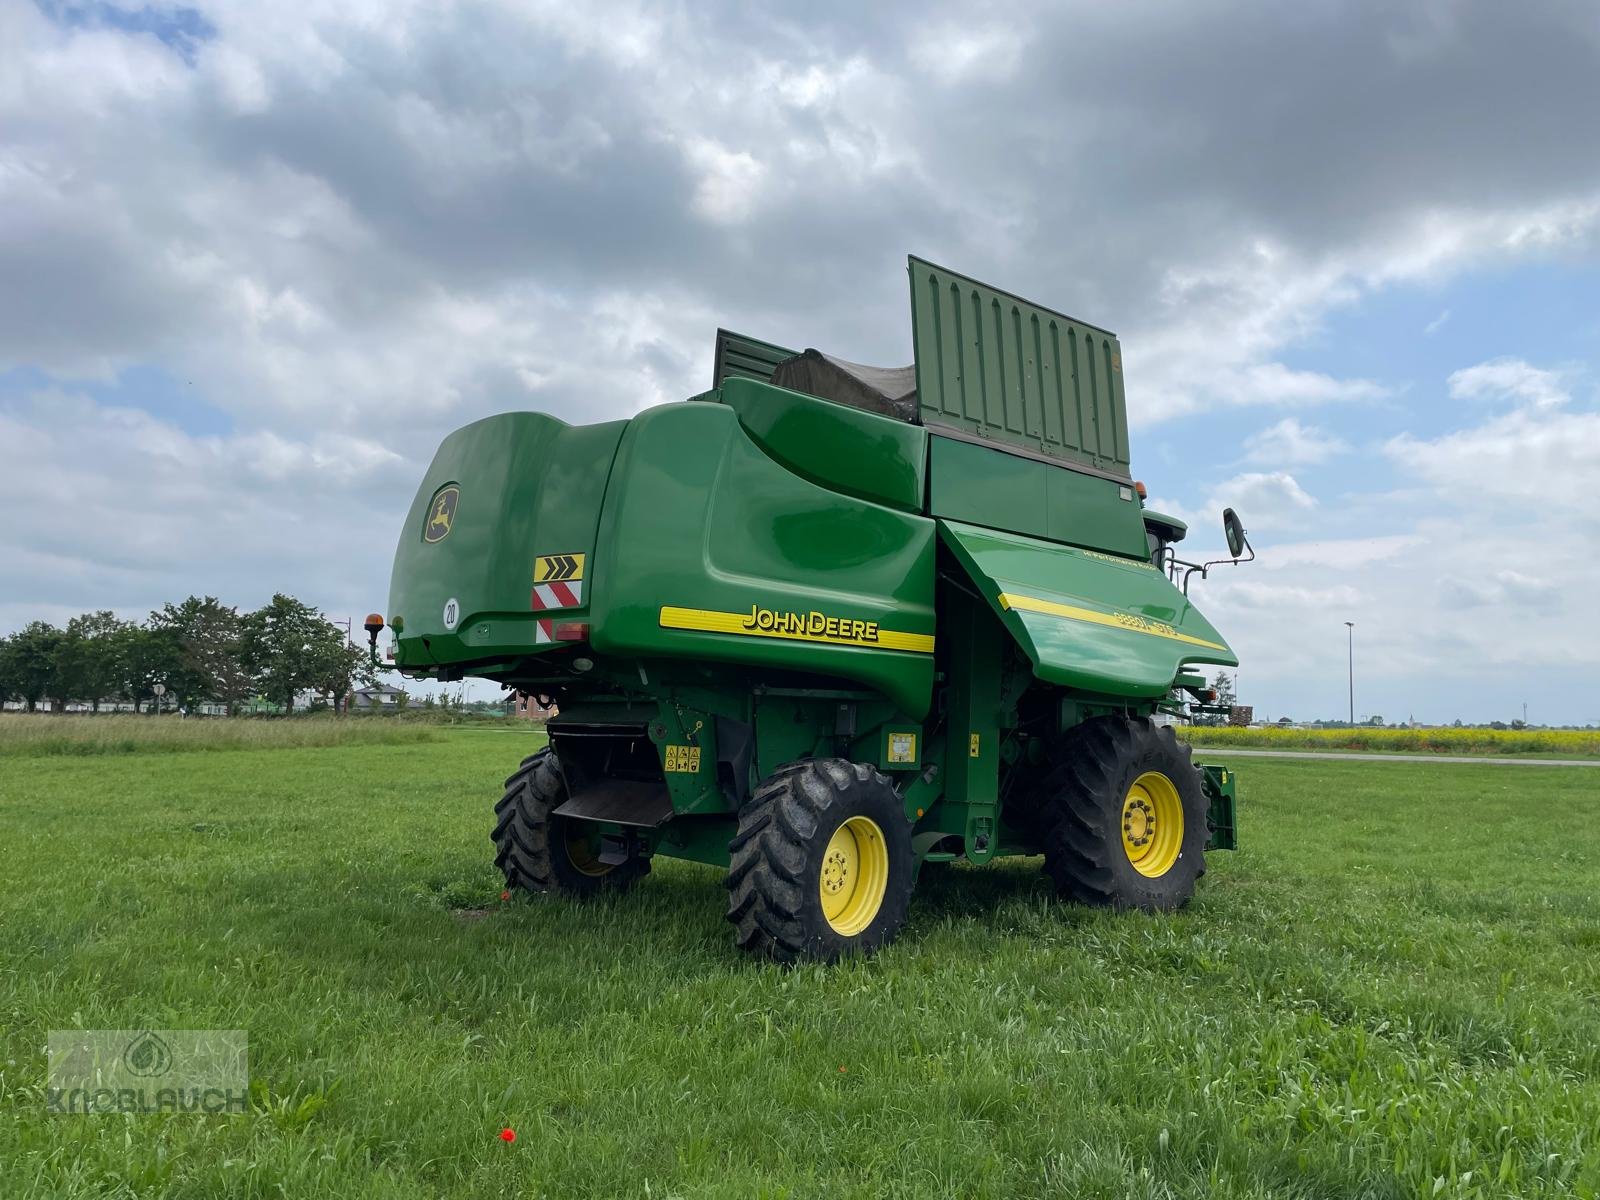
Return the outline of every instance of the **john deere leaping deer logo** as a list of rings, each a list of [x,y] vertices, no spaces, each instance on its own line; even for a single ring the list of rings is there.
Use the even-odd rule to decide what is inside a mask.
[[[444,539],[452,529],[460,492],[458,486],[452,484],[445,487],[436,494],[430,504],[424,531],[424,540],[429,543],[435,543]]]

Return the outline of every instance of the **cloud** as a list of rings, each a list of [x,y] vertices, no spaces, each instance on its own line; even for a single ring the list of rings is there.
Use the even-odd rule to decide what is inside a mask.
[[[1569,397],[1556,372],[1513,359],[1496,359],[1454,372],[1447,381],[1452,398],[1506,400],[1519,406],[1472,427],[1431,439],[1403,433],[1384,442],[1383,452],[1406,477],[1430,483],[1451,505],[1470,510],[1510,503],[1525,511],[1548,514],[1552,506],[1580,515],[1588,525],[1596,522],[1594,499],[1600,476],[1600,412],[1567,410]]]
[[[395,496],[409,498],[420,466],[369,440],[334,432],[299,441],[261,430],[225,437],[191,435],[140,410],[101,405],[82,395],[48,390],[0,410],[0,471],[12,494],[29,498],[27,520],[8,524],[7,546],[30,591],[8,590],[0,606],[0,620],[20,625],[34,609],[58,612],[112,606],[138,612],[191,592],[211,593],[240,604],[259,604],[279,589],[359,608],[357,593],[365,584],[371,596],[392,549]],[[324,576],[332,570],[356,578],[330,588]]]
[[[717,324],[870,362],[909,361],[903,253],[915,251],[1121,333],[1132,424],[1185,440],[1221,413],[1259,414],[1246,474],[1194,480],[1209,540],[1222,502],[1295,546],[1350,544],[1349,513],[1380,514],[1374,539],[1418,536],[1414,519],[1361,494],[1311,496],[1302,469],[1330,460],[1340,411],[1391,412],[1414,400],[1367,357],[1301,361],[1328,321],[1388,287],[1595,252],[1600,224],[1600,123],[1575,118],[1600,106],[1593,17],[1579,7],[1497,5],[1198,7],[1175,2],[1027,12],[908,2],[793,12],[732,6],[390,3],[381,16],[345,4],[210,4],[87,21],[58,6],[1,5],[0,371],[41,372],[54,386],[0,408],[17,519],[0,540],[13,572],[0,622],[117,595],[145,606],[200,587],[246,601],[278,585],[304,588],[308,599],[360,610],[383,585],[396,521],[425,460],[447,430],[494,411],[535,407],[572,421],[612,419],[704,389]],[[1413,425],[1382,453],[1434,505],[1531,500],[1540,485],[1557,490],[1568,513],[1592,473],[1593,416],[1556,400],[1568,383],[1495,368],[1449,386],[1516,411],[1454,434]],[[234,432],[207,440],[132,392],[142,370],[179,382]],[[1403,568],[1413,592],[1446,575],[1448,555],[1429,544],[1350,571]],[[1290,662],[1297,648],[1274,642],[1262,652]],[[1447,624],[1462,646],[1483,632]]]
[[[1271,555],[1261,560],[1261,570],[1279,570],[1310,566],[1346,571],[1392,561],[1398,557],[1421,546],[1424,540],[1415,534],[1395,534],[1357,539],[1336,539],[1294,543],[1275,543]]]
[[[1452,314],[1450,309],[1446,308],[1442,311],[1424,327],[1423,332],[1425,336],[1431,336],[1443,329],[1448,322]]]
[[[1446,606],[1456,608],[1472,608],[1514,606],[1521,610],[1556,611],[1560,606],[1560,591],[1553,583],[1510,570],[1500,570],[1481,576],[1454,576],[1442,581],[1442,598]]]
[[[1289,466],[1317,464],[1347,450],[1348,446],[1343,440],[1318,427],[1305,425],[1294,418],[1287,418],[1247,438],[1245,444],[1246,459],[1255,462]]]
[[[1448,379],[1449,394],[1454,399],[1510,401],[1542,408],[1552,408],[1566,403],[1570,397],[1558,372],[1534,367],[1519,358],[1499,358],[1456,371]]]

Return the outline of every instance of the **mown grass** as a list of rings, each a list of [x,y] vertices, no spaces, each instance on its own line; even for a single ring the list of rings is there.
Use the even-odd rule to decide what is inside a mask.
[[[1443,728],[1421,729],[1395,728],[1251,728],[1187,726],[1179,728],[1180,735],[1196,746],[1235,746],[1240,748],[1375,751],[1500,756],[1532,756],[1580,758],[1600,757],[1600,730],[1496,730],[1484,728]]]
[[[287,719],[224,719],[122,714],[95,715],[85,714],[62,715],[0,713],[0,758],[17,757],[84,756],[205,751],[227,751],[408,743],[437,740],[439,735],[425,726],[370,719],[311,717]]]
[[[632,895],[583,906],[541,899],[501,904],[484,831],[501,778],[535,738],[461,731],[436,744],[170,755],[106,762],[50,757],[0,766],[0,827],[9,879],[0,893],[0,1104],[0,1192],[7,1197],[1069,1196],[1080,1197],[1594,1197],[1600,1189],[1600,794],[1584,769],[1240,760],[1242,851],[1215,857],[1196,904],[1172,918],[1106,914],[1054,904],[1031,861],[929,874],[901,940],[873,961],[787,971],[742,960],[730,946],[717,870],[666,861]],[[46,1031],[75,1027],[245,1027],[259,1104],[246,1116],[49,1117],[41,1111]]]

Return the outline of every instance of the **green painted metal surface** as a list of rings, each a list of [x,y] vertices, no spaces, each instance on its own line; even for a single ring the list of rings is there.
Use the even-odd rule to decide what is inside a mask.
[[[1114,697],[1155,698],[1165,695],[1184,662],[1237,666],[1237,657],[1197,608],[1152,564],[1044,542],[1024,536],[941,519],[939,536],[1030,659],[1039,678],[1081,691]]]
[[[1236,849],[1236,773],[1223,765],[1205,764],[1201,766],[1203,792],[1208,802],[1208,839],[1206,849],[1231,850]]]
[[[1139,503],[1130,485],[984,446],[936,435],[930,437],[929,512],[935,516],[1138,558],[1148,558],[1149,551]]]
[[[718,404],[676,404],[648,410],[633,419],[620,443],[600,524],[592,603],[594,649],[620,656],[663,656],[814,673],[857,682],[881,692],[907,713],[920,717],[929,707],[933,675],[935,530],[932,520],[825,489],[787,470],[750,439],[732,408]]]
[[[714,357],[712,389],[719,388],[727,379],[748,378],[763,382],[769,381],[778,363],[793,356],[798,352],[727,330],[718,329]]]
[[[496,659],[535,651],[536,615],[530,608],[537,555],[594,554],[596,529],[613,457],[626,421],[575,427],[538,413],[514,413],[485,418],[449,435],[435,454],[406,517],[394,559],[388,615],[402,626],[396,638],[396,664],[402,668]],[[425,541],[436,495],[452,486],[459,490],[447,532]],[[445,621],[446,608],[454,601],[457,618],[453,626]]]
[[[796,474],[831,490],[912,512],[923,512],[928,442],[926,431],[901,421],[746,379],[729,379],[720,390],[720,400],[734,410],[748,435],[768,454]]]
[[[952,587],[945,592],[945,630],[950,643],[946,657],[950,680],[945,727],[946,798],[928,823],[963,837],[969,860],[984,863],[998,851],[1003,642],[1007,635],[983,602]]]
[[[1119,343],[1112,334],[913,257],[909,261],[917,386],[922,423],[1021,448],[1126,478],[1130,459]]]

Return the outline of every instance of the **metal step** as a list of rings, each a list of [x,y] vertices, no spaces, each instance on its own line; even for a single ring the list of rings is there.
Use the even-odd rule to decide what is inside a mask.
[[[648,828],[658,827],[673,815],[671,800],[664,783],[615,779],[605,779],[587,787],[554,810],[554,815]]]

